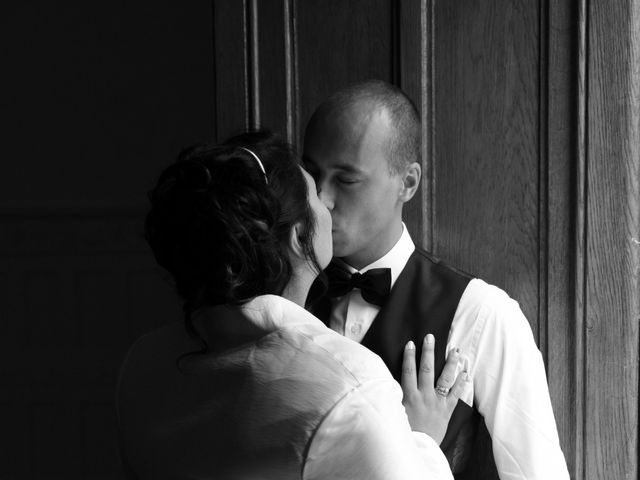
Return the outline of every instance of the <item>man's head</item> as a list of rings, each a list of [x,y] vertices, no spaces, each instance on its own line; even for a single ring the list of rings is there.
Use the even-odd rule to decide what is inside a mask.
[[[416,192],[420,178],[420,120],[414,105],[398,88],[381,81],[374,80],[358,84],[338,92],[322,103],[314,113],[306,129],[304,143],[304,160],[306,168],[315,178],[320,197],[332,213],[334,256],[342,258],[356,268],[361,268],[378,259],[390,250],[398,239],[402,230],[402,207]]]

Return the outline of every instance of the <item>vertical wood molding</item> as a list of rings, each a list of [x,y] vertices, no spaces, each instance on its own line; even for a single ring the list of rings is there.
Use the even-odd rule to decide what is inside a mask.
[[[433,24],[434,0],[401,0],[397,17],[399,22],[397,38],[399,42],[399,86],[412,100],[420,111],[422,126],[422,178],[419,190],[414,198],[404,209],[405,220],[417,243],[428,251],[434,248],[434,234],[433,230],[435,213],[434,175],[435,171],[434,122],[435,115],[433,97],[433,70],[434,60],[433,37],[434,33]]]
[[[249,127],[249,105],[248,68],[249,56],[247,38],[247,25],[246,0],[240,1],[232,0],[213,0],[212,5],[214,25],[213,30],[215,50],[214,55],[214,62],[216,89],[216,136],[219,142],[243,128]]]
[[[421,0],[421,72],[422,106],[421,110],[423,127],[423,164],[426,174],[421,191],[422,197],[423,213],[424,243],[423,248],[436,254],[435,229],[436,196],[435,191],[436,186],[435,115],[435,104],[434,100],[435,88],[434,82],[435,74],[434,34],[435,30],[435,9],[434,0]]]
[[[551,40],[549,31],[550,11],[548,0],[539,0],[539,19],[540,23],[539,32],[539,100],[538,128],[539,144],[538,179],[538,331],[538,345],[547,366],[549,358],[548,344],[549,292],[548,288],[549,276],[549,180],[548,176],[550,159],[549,116],[549,85],[552,80],[550,71],[549,44]]]
[[[245,35],[246,49],[248,53],[246,66],[247,70],[246,76],[247,80],[248,123],[248,127],[252,129],[256,129],[261,127],[261,113],[260,82],[259,41],[259,21],[258,0],[244,0],[246,12]]]
[[[283,0],[284,8],[285,42],[285,65],[286,87],[286,134],[287,141],[301,149],[301,135],[299,122],[297,66],[296,9],[296,0]]]
[[[575,336],[583,323],[576,317],[576,302],[583,296],[575,290],[583,285],[576,277],[576,268],[583,260],[580,242],[584,235],[578,205],[583,195],[578,178],[584,164],[583,135],[579,133],[579,124],[585,122],[578,109],[585,100],[578,87],[581,80],[578,55],[579,48],[578,5],[572,0],[553,1],[541,0],[540,119],[540,153],[539,266],[540,274],[539,295],[540,347],[545,357],[549,387],[561,444],[572,478],[581,479],[582,451],[577,444],[582,438],[577,432],[578,425],[582,423],[583,413],[582,394],[577,391],[577,385],[583,385],[578,365],[583,365],[582,343]]]
[[[255,48],[260,50],[256,62],[259,75],[254,75],[254,81],[259,83],[255,89],[254,96],[258,105],[254,106],[254,114],[258,120],[253,126],[268,129],[278,134],[283,138],[291,139],[292,128],[290,112],[292,99],[290,95],[293,80],[292,55],[291,15],[290,0],[260,0],[259,8],[256,12],[257,17],[255,31],[258,41]]]
[[[588,57],[587,34],[587,9],[586,0],[578,0],[578,26],[577,119],[576,158],[575,177],[575,230],[574,283],[574,323],[575,353],[574,370],[576,390],[575,408],[575,462],[574,471],[577,479],[585,478],[585,457],[586,385],[585,376],[586,354],[585,331],[585,309],[587,258],[585,252],[587,229],[586,207],[587,189],[586,177],[587,165],[587,69]]]

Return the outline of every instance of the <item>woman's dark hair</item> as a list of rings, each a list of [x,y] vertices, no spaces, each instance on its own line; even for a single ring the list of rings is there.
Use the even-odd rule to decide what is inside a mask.
[[[190,315],[200,307],[224,304],[239,305],[258,295],[282,293],[292,274],[289,248],[292,228],[299,223],[298,237],[306,257],[320,271],[313,249],[315,218],[309,205],[307,185],[292,147],[269,132],[260,131],[238,135],[219,145],[196,145],[183,151],[176,162],[162,172],[156,186],[150,193],[151,209],[146,218],[145,227],[146,238],[158,263],[168,271],[174,279],[177,292],[184,301],[185,322],[188,332],[195,334]],[[266,178],[255,158],[243,148],[249,149],[259,157],[266,172]]]

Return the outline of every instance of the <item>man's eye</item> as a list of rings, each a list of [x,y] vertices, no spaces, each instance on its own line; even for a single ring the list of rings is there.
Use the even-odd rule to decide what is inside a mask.
[[[354,179],[346,178],[337,178],[338,182],[344,185],[352,185],[358,183],[358,180]]]

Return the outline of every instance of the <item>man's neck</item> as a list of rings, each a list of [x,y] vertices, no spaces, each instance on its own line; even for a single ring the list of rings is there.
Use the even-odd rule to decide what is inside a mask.
[[[384,239],[384,241],[371,245],[371,248],[356,252],[352,255],[341,257],[340,259],[357,270],[360,270],[375,262],[383,257],[393,249],[401,237],[404,229],[402,222],[400,221],[395,225],[394,225],[389,236]]]

